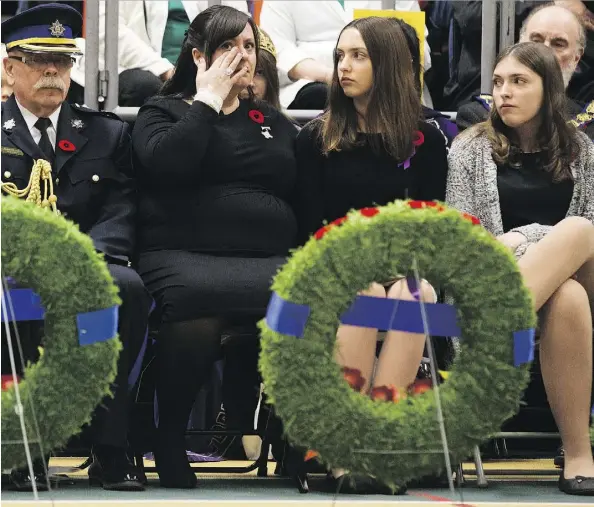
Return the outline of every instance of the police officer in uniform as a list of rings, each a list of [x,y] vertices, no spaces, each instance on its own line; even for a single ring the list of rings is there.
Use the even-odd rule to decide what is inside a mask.
[[[119,333],[123,348],[119,359],[117,376],[112,389],[114,397],[105,399],[94,415],[90,431],[93,442],[93,463],[88,473],[93,482],[101,484],[105,489],[122,490],[142,490],[146,481],[129,461],[126,455],[129,411],[128,394],[128,375],[142,347],[146,331],[151,299],[140,278],[130,266],[134,237],[135,193],[128,126],[114,115],[66,103],[73,57],[80,53],[74,40],[81,32],[82,18],[76,10],[66,5],[44,4],[27,10],[2,23],[2,42],[6,44],[7,56],[4,60],[4,72],[14,80],[14,94],[2,105],[1,176],[3,193],[15,193],[15,189],[26,189],[32,176],[32,167],[37,159],[50,161],[55,196],[49,196],[49,213],[55,205],[60,214],[78,224],[81,231],[91,237],[97,251],[103,253],[112,275],[120,290]],[[11,477],[14,489],[30,490],[32,478],[27,470],[15,470]],[[41,488],[46,484],[43,461],[35,464],[35,479]]]

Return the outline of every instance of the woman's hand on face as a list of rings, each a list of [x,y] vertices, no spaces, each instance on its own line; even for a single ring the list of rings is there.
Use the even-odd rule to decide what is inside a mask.
[[[513,252],[521,245],[527,241],[526,237],[522,234],[518,232],[509,232],[502,235],[497,236],[497,240],[501,242]]]
[[[226,99],[234,85],[249,72],[249,67],[246,63],[236,72],[237,69],[243,57],[242,53],[236,48],[232,48],[231,50],[223,54],[213,62],[210,68],[206,69],[206,63],[204,57],[194,60],[197,67],[196,80],[196,90],[206,89],[220,97],[223,101]]]

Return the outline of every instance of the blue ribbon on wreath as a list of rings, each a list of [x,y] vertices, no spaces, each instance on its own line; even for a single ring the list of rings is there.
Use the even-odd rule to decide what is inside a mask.
[[[83,346],[105,341],[110,339],[117,335],[118,319],[118,304],[111,307],[95,311],[79,313],[76,316],[78,339],[80,345]],[[44,320],[45,316],[45,311],[41,303],[41,299],[33,290],[26,288],[14,288],[7,291],[7,299],[10,298],[14,315],[9,315],[8,321],[33,321]],[[1,321],[4,322],[4,312],[2,312]]]
[[[425,333],[421,304],[424,304],[428,328],[428,335],[441,337],[460,336],[461,332],[457,322],[456,309],[452,305],[440,303],[424,303],[417,301],[401,300],[358,295],[348,310],[340,316],[340,322],[347,325],[379,329],[387,331],[394,330],[415,333]],[[273,331],[302,339],[311,311],[309,305],[297,304],[286,300],[273,291],[265,318],[268,325]],[[514,366],[519,366],[534,360],[535,332],[533,328],[513,332],[514,354]]]

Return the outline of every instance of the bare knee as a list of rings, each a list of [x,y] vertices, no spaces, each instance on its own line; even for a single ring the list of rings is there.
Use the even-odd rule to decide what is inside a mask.
[[[577,240],[583,247],[588,248],[594,253],[594,224],[586,218],[578,216],[570,216],[572,217],[567,217],[557,224],[557,226],[570,228],[573,233],[574,233]]]
[[[594,224],[588,219],[584,217],[578,216],[569,216],[560,221],[558,225],[564,224],[565,225],[570,226],[575,229],[587,233],[594,234]]]
[[[571,279],[567,279],[552,295],[544,306],[540,313],[543,329],[551,319],[557,320],[561,319],[569,326],[573,328],[576,326],[591,325],[591,313],[588,295],[584,287],[578,281]]]
[[[380,284],[376,282],[373,282],[368,289],[360,292],[359,294],[367,296],[382,298],[386,298],[386,291],[384,287]]]
[[[388,290],[387,297],[392,299],[413,300],[417,298],[411,293],[406,279],[402,279],[398,281]],[[433,286],[423,279],[421,282],[420,299],[425,302],[435,303],[436,299],[436,294]]]

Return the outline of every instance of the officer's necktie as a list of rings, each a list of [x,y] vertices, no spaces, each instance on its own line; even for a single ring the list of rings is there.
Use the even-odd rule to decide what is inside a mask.
[[[41,138],[38,144],[39,147],[44,154],[46,159],[53,167],[55,158],[55,153],[51,142],[48,135],[47,130],[51,125],[51,120],[48,118],[39,118],[35,124],[35,126],[41,133]]]

